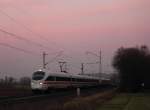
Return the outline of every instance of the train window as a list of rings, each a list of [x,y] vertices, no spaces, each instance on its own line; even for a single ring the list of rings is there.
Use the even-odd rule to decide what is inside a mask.
[[[55,77],[49,76],[46,78],[46,81],[54,81],[55,79]]]
[[[34,80],[40,80],[44,78],[45,74],[45,72],[41,71],[36,71],[38,72],[34,72],[32,78]]]
[[[77,81],[77,79],[75,78],[71,78],[71,81]]]
[[[84,82],[84,79],[77,79],[77,82]]]
[[[85,79],[81,79],[81,82],[85,82],[86,80]]]
[[[71,79],[72,78],[62,77],[56,77],[56,81],[70,81]]]
[[[78,83],[79,82],[98,82],[98,80],[92,79],[76,79]]]
[[[66,81],[71,81],[71,78],[65,78]]]
[[[77,78],[76,81],[79,82],[80,82],[80,79]]]

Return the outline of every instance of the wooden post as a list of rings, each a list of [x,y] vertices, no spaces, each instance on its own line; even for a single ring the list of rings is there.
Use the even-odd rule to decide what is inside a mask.
[[[78,86],[77,91],[77,95],[79,98],[80,94],[80,88]]]

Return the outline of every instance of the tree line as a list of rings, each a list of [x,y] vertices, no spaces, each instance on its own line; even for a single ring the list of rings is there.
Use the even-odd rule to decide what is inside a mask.
[[[120,83],[119,82],[119,87],[121,91],[136,92],[141,91],[143,89],[150,89],[150,51],[148,47],[144,45],[145,46],[135,47],[125,48],[123,47],[119,48],[115,54],[113,60],[113,66],[118,72]]]
[[[31,79],[28,77],[22,77],[17,80],[16,78],[9,76],[5,76],[5,77],[0,79],[0,87],[3,88],[4,87],[5,88],[9,88],[7,87],[12,88],[18,86],[19,86],[22,87],[20,86],[25,87],[30,87],[30,85]]]

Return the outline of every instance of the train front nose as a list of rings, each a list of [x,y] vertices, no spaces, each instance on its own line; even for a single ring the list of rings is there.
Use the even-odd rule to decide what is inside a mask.
[[[44,79],[45,75],[45,72],[44,72],[40,70],[35,72],[34,71],[32,78],[31,85],[31,89],[34,90],[45,90],[46,88],[45,89],[45,84],[43,84]]]
[[[47,90],[47,86],[42,82],[38,81],[37,82],[33,81],[32,83],[31,81],[31,86],[32,90],[39,90],[43,91]]]
[[[34,89],[40,90],[44,87],[42,87],[43,85],[43,83],[38,81],[35,81],[31,82],[31,88]]]

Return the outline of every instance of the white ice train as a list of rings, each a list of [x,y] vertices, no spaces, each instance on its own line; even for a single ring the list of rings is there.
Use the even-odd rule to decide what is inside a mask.
[[[45,91],[53,89],[70,88],[85,87],[96,86],[100,84],[100,79],[96,77],[87,76],[83,75],[78,75],[67,73],[52,73],[45,69],[41,70],[39,70],[33,73],[31,83],[31,88],[33,92],[41,91]]]

